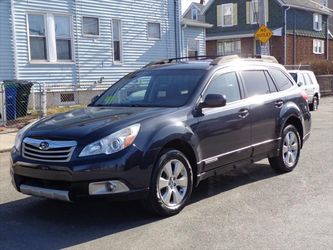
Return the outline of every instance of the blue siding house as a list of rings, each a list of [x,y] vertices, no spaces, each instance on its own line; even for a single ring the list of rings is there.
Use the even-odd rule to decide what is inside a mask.
[[[46,1],[40,0],[0,0],[0,80],[11,79],[21,79],[45,82],[52,85],[75,84],[90,84],[103,81],[106,87],[130,72],[140,68],[151,61],[180,56],[182,52],[181,39],[181,5],[180,0],[143,0],[139,1],[127,0],[50,0]]]

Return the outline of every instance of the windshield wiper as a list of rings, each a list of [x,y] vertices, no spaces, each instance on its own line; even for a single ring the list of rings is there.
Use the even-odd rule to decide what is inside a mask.
[[[95,107],[106,107],[109,105],[101,104],[95,104],[91,106]]]

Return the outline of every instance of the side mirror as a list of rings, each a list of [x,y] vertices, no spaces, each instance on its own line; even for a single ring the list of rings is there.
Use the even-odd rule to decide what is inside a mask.
[[[303,86],[303,83],[302,82],[298,82],[297,84],[299,87]]]
[[[200,103],[200,107],[203,108],[210,108],[221,107],[225,106],[227,102],[226,98],[222,95],[216,94],[208,94],[205,99],[204,102]]]
[[[90,104],[87,106],[89,106],[93,105],[96,100],[101,96],[99,95],[95,95],[97,96],[94,96],[91,100]]]

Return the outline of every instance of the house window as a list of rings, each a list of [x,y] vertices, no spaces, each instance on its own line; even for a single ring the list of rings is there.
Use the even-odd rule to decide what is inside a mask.
[[[30,52],[30,56],[31,60],[47,60],[47,55],[46,38],[45,17],[46,16],[42,15],[29,14],[28,16],[29,28],[29,34]]]
[[[239,40],[232,40],[228,41],[218,41],[217,46],[217,54],[220,56],[236,54],[240,54],[241,52],[241,41]]]
[[[232,26],[233,24],[233,4],[223,4],[222,7],[222,26],[225,27]]]
[[[121,24],[121,20],[115,19],[112,20],[113,46],[113,61],[116,62],[121,62],[122,60],[122,49]]]
[[[324,40],[320,40],[314,39],[313,42],[313,53],[316,54],[324,54],[325,52],[325,44]]]
[[[313,16],[313,27],[315,31],[321,31],[322,29],[322,15],[315,13]]]
[[[75,97],[74,93],[62,93],[64,94],[60,94],[60,102],[63,103],[71,103],[75,102]]]
[[[72,51],[71,30],[71,26],[70,17],[68,16],[54,16],[55,21],[55,25],[56,43],[57,59],[58,61],[65,60],[72,60]]]
[[[259,18],[259,5],[258,0],[252,0],[250,3],[250,18],[251,24],[258,24]]]
[[[192,8],[192,20],[198,20],[198,10],[196,8]]]
[[[188,57],[197,57],[199,54],[199,41],[197,40],[188,40]]]
[[[28,14],[29,37],[30,61],[47,61],[52,63],[60,61],[73,61],[72,48],[72,32],[71,17],[67,15],[56,15],[47,13],[45,14]]]
[[[99,19],[95,17],[83,17],[83,35],[94,36],[99,36]]]
[[[147,27],[148,31],[147,30],[148,38],[149,39],[157,39],[159,40],[161,36],[160,27],[160,23],[157,23],[149,22]]]

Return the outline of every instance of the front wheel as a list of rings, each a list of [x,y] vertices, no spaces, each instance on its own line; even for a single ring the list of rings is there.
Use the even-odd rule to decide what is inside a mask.
[[[270,165],[276,172],[281,173],[291,172],[297,165],[300,156],[301,142],[300,136],[298,131],[293,125],[289,125],[284,128],[282,135],[282,142],[280,146],[279,155],[276,157],[269,158]]]
[[[161,216],[170,216],[179,213],[185,206],[191,195],[193,186],[193,178],[192,169],[189,162],[184,154],[177,150],[167,150],[162,153],[155,166],[155,167],[150,187],[150,193],[146,205],[155,213]]]

